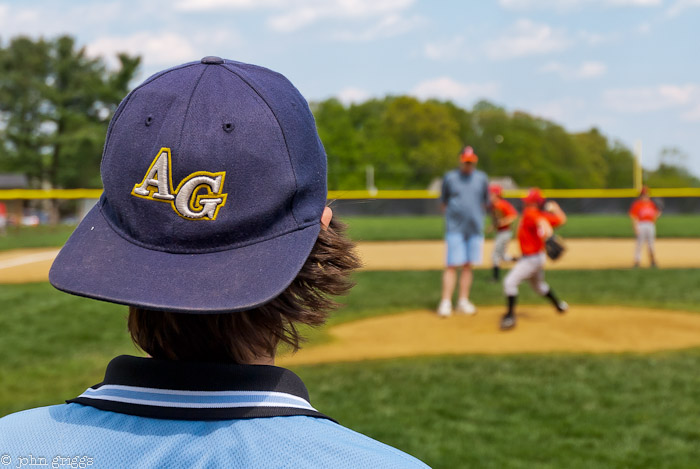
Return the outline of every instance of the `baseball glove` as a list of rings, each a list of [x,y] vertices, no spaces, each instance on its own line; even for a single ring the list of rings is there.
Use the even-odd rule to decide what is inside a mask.
[[[551,235],[545,242],[545,248],[547,256],[552,260],[556,260],[561,257],[565,250],[565,247],[561,238],[556,235]]]

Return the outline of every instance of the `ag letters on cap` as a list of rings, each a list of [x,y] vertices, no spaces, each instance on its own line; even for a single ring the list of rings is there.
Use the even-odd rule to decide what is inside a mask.
[[[134,186],[131,192],[134,196],[148,200],[170,203],[174,211],[180,216],[188,220],[215,220],[220,209],[225,205],[227,194],[222,193],[226,172],[216,172],[198,171],[191,174],[181,181],[177,187],[173,190],[172,176],[171,149],[163,146],[149,167],[142,181]]]

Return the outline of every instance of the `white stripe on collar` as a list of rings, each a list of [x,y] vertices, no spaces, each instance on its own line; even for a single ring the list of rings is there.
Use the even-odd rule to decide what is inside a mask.
[[[103,385],[96,389],[88,388],[79,398],[83,398],[162,407],[189,408],[241,408],[262,407],[295,408],[316,411],[307,400],[292,394],[270,391],[184,391],[121,385]]]

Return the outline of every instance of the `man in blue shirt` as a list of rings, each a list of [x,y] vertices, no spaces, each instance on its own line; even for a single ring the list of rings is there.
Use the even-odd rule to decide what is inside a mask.
[[[264,68],[210,56],[154,75],[130,93],[120,105],[110,123],[101,166],[104,193],[61,250],[49,273],[51,284],[68,293],[129,306],[128,329],[135,344],[150,358],[120,356],[110,361],[103,381],[63,404],[20,412],[0,419],[0,461],[4,466],[189,468],[193,467],[272,468],[426,468],[423,463],[400,451],[345,428],[314,408],[303,382],[290,371],[273,366],[279,344],[299,349],[299,325],[319,326],[336,306],[330,296],[347,293],[352,285],[349,275],[359,264],[353,245],[326,204],[326,157],[307,103],[286,77]]]
[[[452,313],[452,299],[457,280],[457,270],[461,269],[457,307],[457,311],[464,314],[472,315],[476,313],[476,308],[469,298],[473,277],[472,266],[481,264],[483,255],[483,227],[485,210],[488,202],[488,179],[485,173],[476,169],[478,158],[471,146],[466,146],[460,155],[460,167],[445,174],[442,185],[441,200],[443,210],[445,214],[445,237],[447,249],[446,267],[443,274],[442,289],[442,296],[437,312],[440,317],[449,317]]]

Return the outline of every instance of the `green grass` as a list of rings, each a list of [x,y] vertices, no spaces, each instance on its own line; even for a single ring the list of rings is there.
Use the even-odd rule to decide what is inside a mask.
[[[34,227],[13,227],[9,228],[7,234],[0,237],[0,251],[24,248],[51,247],[59,247],[63,245],[75,228],[75,226],[69,225],[47,226],[42,225]]]
[[[438,240],[444,239],[443,217],[439,216],[372,216],[370,217],[343,217],[349,226],[349,231],[352,238],[362,241]],[[572,238],[633,237],[633,232],[629,218],[625,215],[572,215],[565,226],[559,230],[562,236]],[[53,227],[46,226],[11,228],[6,236],[0,236],[0,251],[20,248],[43,247],[59,247],[63,245],[75,227],[66,225]],[[657,237],[666,238],[700,237],[700,215],[665,215],[659,219],[657,227]]]
[[[420,358],[362,363],[294,367],[307,383],[315,406],[347,426],[411,453],[437,468],[482,467],[570,467],[695,467],[700,455],[698,418],[700,408],[700,350],[663,353],[606,355],[548,354]],[[66,295],[43,283],[23,285],[0,285],[0,415],[36,406],[61,403],[101,380],[106,363],[116,354],[136,354],[125,328],[126,307]],[[700,313],[700,270],[550,271],[546,278],[562,297],[573,303],[655,306]],[[356,275],[358,285],[346,300],[347,306],[333,317],[332,323],[419,308],[435,308],[439,296],[440,271],[420,272],[361,272]],[[472,298],[478,304],[502,304],[500,285],[488,282],[488,271],[477,271]],[[524,284],[521,288],[523,302],[542,302]]]
[[[684,310],[691,312],[700,312],[700,269],[611,269],[607,270],[569,270],[547,271],[546,276],[547,283],[564,299],[571,303],[605,305],[622,305]],[[409,309],[436,308],[440,293],[442,272],[438,271],[399,271],[393,272],[373,271],[356,273],[357,285],[343,301],[346,306],[331,319],[331,323],[338,323],[378,314],[391,314]],[[470,298],[477,304],[486,305],[503,304],[502,284],[490,281],[490,271],[477,269]],[[528,283],[520,285],[520,301],[524,303],[534,303],[545,301],[533,293]]]
[[[647,355],[540,355],[513,357],[465,356],[295,367],[310,389],[314,406],[347,426],[411,453],[434,468],[655,468],[695,468],[700,460],[700,426],[696,423],[700,409],[700,374],[693,371],[700,367],[700,350]]]
[[[344,217],[350,228],[349,233],[354,239],[364,241],[426,240],[436,240],[443,239],[444,233],[443,220],[441,216],[403,216],[389,217],[378,216],[374,217]],[[570,238],[633,237],[633,229],[629,218],[625,215],[570,215],[567,224],[559,230],[562,236]],[[659,220],[657,226],[657,236],[662,238],[667,237],[673,238],[694,237],[700,236],[700,215],[664,215]]]

